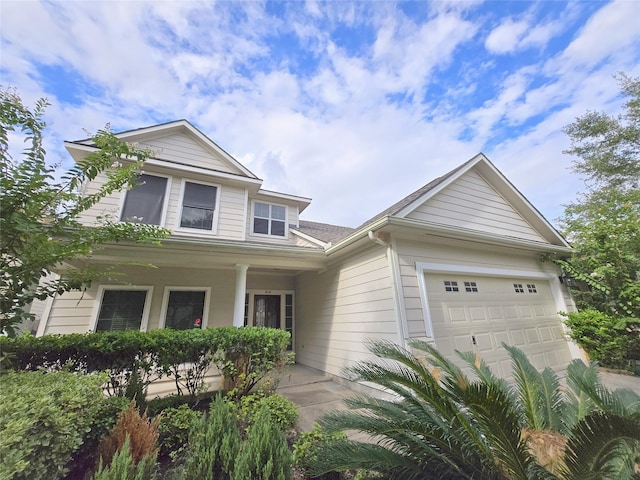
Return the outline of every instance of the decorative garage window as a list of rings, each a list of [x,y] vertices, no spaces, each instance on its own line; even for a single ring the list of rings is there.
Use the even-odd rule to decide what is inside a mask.
[[[195,328],[202,328],[206,321],[209,288],[197,288],[189,287],[185,288],[173,287],[169,287],[165,289],[163,312],[165,312],[165,320],[164,324],[165,328],[169,328],[177,330],[185,330]]]
[[[527,288],[529,293],[537,293],[537,289],[535,284],[527,284]]]
[[[180,221],[180,227],[194,229],[210,231],[215,231],[216,222],[215,222],[218,191],[217,186],[190,182],[184,182],[182,202],[182,209]]]
[[[282,237],[287,237],[286,219],[287,217],[287,210],[285,206],[265,203],[255,201],[253,207],[252,233],[255,234]]]
[[[460,290],[459,289],[457,281],[444,281],[444,285],[446,293],[447,292],[457,292]]]
[[[465,281],[464,283],[466,292],[478,292],[478,290],[477,283],[472,281]]]
[[[164,177],[146,174],[140,174],[137,180],[136,186],[127,191],[121,214],[121,221],[126,222],[138,223],[156,225],[161,225],[163,216],[168,179]]]
[[[102,291],[100,307],[97,317],[95,331],[112,331],[139,330],[143,327],[148,296],[150,297],[149,289],[145,288],[132,289],[110,289],[104,288]]]
[[[513,285],[515,293],[524,293],[524,291],[523,284],[515,283]]]

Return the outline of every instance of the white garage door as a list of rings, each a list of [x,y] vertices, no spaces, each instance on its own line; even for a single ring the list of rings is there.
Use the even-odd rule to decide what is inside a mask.
[[[425,273],[428,301],[436,345],[439,350],[450,358],[458,360],[455,350],[479,352],[495,373],[506,378],[512,377],[510,359],[505,349],[501,347],[502,342],[522,349],[536,368],[550,367],[557,371],[565,368],[571,359],[567,341],[563,335],[561,319],[557,312],[548,281],[544,280],[512,279],[496,277],[467,276],[458,273],[447,275]]]

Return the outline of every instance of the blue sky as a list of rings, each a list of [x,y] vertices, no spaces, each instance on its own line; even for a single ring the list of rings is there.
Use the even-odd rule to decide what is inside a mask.
[[[620,111],[619,87],[612,75],[622,71],[640,77],[640,2],[626,0],[610,2],[514,1],[309,2],[79,1],[0,1],[0,84],[15,87],[28,105],[45,96],[50,102],[46,144],[51,160],[70,164],[61,142],[83,138],[110,123],[114,132],[186,118],[261,178],[264,188],[313,198],[312,205],[302,214],[305,219],[354,227],[436,177],[483,151],[552,224],[583,187],[581,179],[570,171],[571,158],[561,152],[570,145],[561,129],[588,110]]]

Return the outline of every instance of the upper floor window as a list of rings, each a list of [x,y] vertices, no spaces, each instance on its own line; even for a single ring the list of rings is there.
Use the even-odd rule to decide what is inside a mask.
[[[138,179],[136,186],[127,191],[121,214],[121,221],[149,224],[156,225],[161,225],[165,201],[168,178],[145,174],[141,174]]]
[[[218,187],[211,185],[185,181],[184,184],[182,202],[182,208],[180,220],[180,227],[185,228],[214,231],[216,223],[216,207],[218,192]]]
[[[265,203],[255,201],[254,206],[252,229],[252,233],[257,234],[285,237],[287,232],[286,221],[287,212],[285,206]]]

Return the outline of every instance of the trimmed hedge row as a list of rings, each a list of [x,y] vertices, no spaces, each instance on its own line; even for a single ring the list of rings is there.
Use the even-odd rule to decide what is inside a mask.
[[[186,392],[194,396],[204,389],[204,377],[211,365],[216,365],[227,381],[226,388],[232,390],[239,396],[245,394],[271,370],[292,362],[292,358],[286,351],[290,336],[288,332],[275,329],[255,327],[221,327],[217,328],[183,330],[159,329],[146,332],[133,331],[59,335],[7,337],[0,337],[0,350],[4,363],[17,370],[41,370],[54,371],[63,370],[86,373],[109,371],[109,378],[105,388],[110,395],[125,396],[134,396],[136,391],[144,393],[151,382],[161,378],[173,378],[179,396]]]

